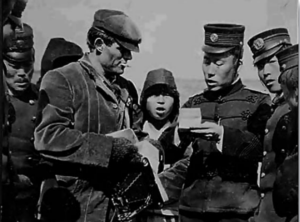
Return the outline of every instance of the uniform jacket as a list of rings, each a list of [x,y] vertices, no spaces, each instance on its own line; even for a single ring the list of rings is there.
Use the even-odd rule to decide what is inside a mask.
[[[16,121],[12,124],[10,137],[9,138],[10,149],[12,152],[12,160],[16,170],[17,170],[18,174],[23,174],[29,176],[33,176],[34,174],[33,169],[27,159],[30,156],[35,152],[34,145],[34,132],[36,117],[38,97],[38,91],[37,87],[32,83],[28,88],[28,89],[23,92],[21,96],[11,96],[10,99],[14,109]]]
[[[104,192],[108,166],[112,149],[113,138],[104,135],[130,126],[129,122],[127,109],[130,108],[130,97],[127,90],[128,82],[126,79],[122,78],[117,79],[118,84],[114,86],[107,81],[102,72],[94,70],[86,54],[82,59],[55,70],[49,71],[44,77],[41,84],[38,116],[37,121],[37,126],[35,132],[35,146],[44,155],[71,163],[86,167],[94,167],[90,169],[95,169],[91,175],[79,175],[86,177],[83,179],[77,176],[61,178],[74,194],[81,204],[81,219],[78,221],[105,221],[106,213],[108,205],[108,199]]]
[[[278,126],[275,131],[275,134],[278,135],[286,136],[285,143],[281,143],[281,148],[284,148],[285,152],[284,153],[286,157],[284,157],[279,147],[275,147],[276,159],[279,155],[278,162],[279,166],[277,172],[273,190],[273,200],[274,208],[277,214],[282,217],[286,217],[288,219],[285,221],[289,221],[298,214],[298,176],[299,172],[298,167],[299,167],[298,158],[298,109],[295,109],[287,114],[288,118],[284,118],[284,117],[279,121]],[[277,142],[282,141],[282,137],[277,136]],[[286,125],[288,119],[288,125]]]
[[[257,174],[258,164],[261,160],[262,156],[261,132],[263,131],[267,119],[257,114],[257,110],[261,110],[263,114],[265,110],[269,110],[271,101],[269,95],[246,88],[239,79],[235,84],[224,90],[216,92],[205,91],[195,96],[191,97],[183,107],[188,108],[201,108],[202,120],[205,121],[219,122],[224,127],[224,131],[222,153],[216,148],[216,142],[199,138],[194,141],[193,146],[193,154],[191,158],[184,189],[181,196],[180,203],[180,209],[187,211],[203,213],[226,213],[247,214],[252,213],[258,205],[260,200],[259,191],[257,184]],[[258,121],[250,121],[251,117],[254,113],[259,116]]]
[[[283,143],[286,143],[285,138],[284,140],[276,141],[276,135],[274,136],[275,129],[279,125],[283,128],[287,128],[286,122],[283,124],[278,124],[281,118],[285,118],[284,116],[290,111],[289,106],[282,97],[274,97],[272,104],[272,116],[268,121],[265,129],[265,133],[263,146],[264,146],[263,154],[263,158],[260,177],[260,187],[262,199],[253,219],[254,221],[269,222],[280,222],[286,220],[278,216],[275,211],[273,206],[272,193],[273,185],[275,180],[277,168],[277,163],[276,163],[274,147],[279,145],[281,148],[280,152],[283,156],[285,153],[285,149]]]
[[[15,208],[15,194],[16,194],[14,185],[14,181],[17,176],[12,164],[11,157],[11,153],[9,149],[9,134],[11,131],[11,125],[14,120],[14,110],[12,105],[11,105],[7,90],[7,86],[5,80],[5,72],[6,70],[3,62],[3,68],[1,86],[1,92],[0,94],[1,98],[0,103],[1,101],[1,107],[2,129],[2,142],[1,140],[2,146],[2,164],[1,168],[2,172],[1,184],[2,182],[1,196],[3,201],[1,206],[2,210],[2,221],[14,222],[16,221]]]

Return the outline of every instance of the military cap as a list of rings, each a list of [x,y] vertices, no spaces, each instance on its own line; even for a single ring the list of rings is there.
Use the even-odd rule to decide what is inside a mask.
[[[260,33],[256,35],[249,39],[248,44],[253,54],[254,64],[255,64],[260,61],[271,56],[273,56],[281,49],[283,45],[291,45],[290,41],[290,37],[287,29],[283,28],[276,28],[274,29],[268,30]]]
[[[244,35],[245,27],[242,25],[232,24],[221,23],[217,24],[208,24],[204,25],[205,35],[205,42],[203,47],[202,48],[203,51],[207,53],[223,53],[228,51],[238,46],[243,46],[244,39]]]
[[[139,52],[139,48],[138,44],[140,44],[142,39],[140,31],[136,25],[127,15],[120,11],[106,9],[102,9],[95,12],[94,17],[93,27],[105,30],[107,32],[113,37],[114,37],[117,42],[125,48],[131,51]]]
[[[4,25],[3,30],[3,56],[5,60],[8,60],[12,62],[33,62],[34,60],[34,44],[33,37],[34,37],[32,28],[27,24],[25,23],[22,24],[22,27],[17,26],[17,27],[12,23],[9,22]]]
[[[63,38],[51,38],[49,42],[43,55],[41,62],[41,76],[42,76],[48,71],[57,68],[66,64],[70,62],[76,61],[82,57],[83,55],[83,51],[80,46],[70,41],[68,41]]]
[[[287,70],[291,69],[295,67],[298,67],[299,60],[298,53],[298,44],[291,46],[283,50],[277,54],[276,55],[279,65],[281,69],[281,73],[282,73]]]

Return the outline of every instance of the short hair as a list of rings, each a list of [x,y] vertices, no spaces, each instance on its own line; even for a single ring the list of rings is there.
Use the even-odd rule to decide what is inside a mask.
[[[91,27],[88,32],[87,37],[87,44],[90,51],[93,51],[95,48],[95,40],[100,37],[107,46],[111,46],[114,42],[115,44],[115,39],[110,35],[105,30],[96,28],[95,27]]]
[[[291,69],[284,71],[283,72],[279,78],[280,85],[281,84],[282,84],[286,86],[290,94],[298,90],[298,74],[299,76],[298,70],[298,66]]]

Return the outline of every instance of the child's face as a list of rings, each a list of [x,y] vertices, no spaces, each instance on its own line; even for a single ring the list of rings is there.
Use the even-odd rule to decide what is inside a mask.
[[[164,120],[168,118],[173,109],[174,99],[174,98],[168,95],[165,95],[162,94],[158,95],[153,95],[147,98],[146,108],[150,116],[156,120]]]

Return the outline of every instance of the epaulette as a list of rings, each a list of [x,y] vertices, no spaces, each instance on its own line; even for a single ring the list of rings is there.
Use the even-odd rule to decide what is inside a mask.
[[[250,88],[246,86],[244,86],[244,89],[248,90],[252,92],[254,92],[260,94],[270,95],[271,94],[267,91],[263,91],[258,89],[252,88]]]

